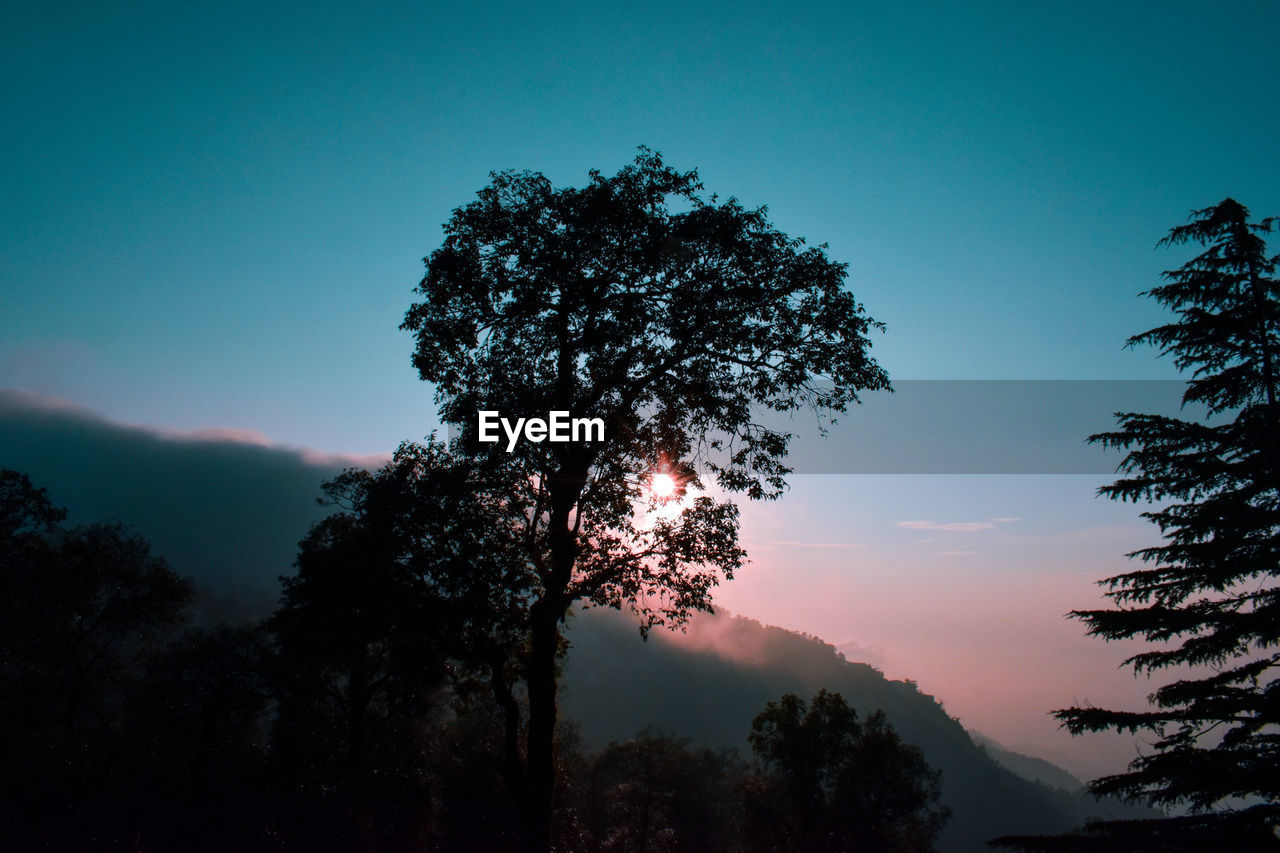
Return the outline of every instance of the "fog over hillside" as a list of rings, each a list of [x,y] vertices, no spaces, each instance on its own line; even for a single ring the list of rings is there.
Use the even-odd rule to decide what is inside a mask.
[[[321,483],[349,465],[378,464],[379,459],[333,456],[271,445],[263,435],[234,429],[183,433],[111,422],[82,407],[53,398],[12,390],[0,390],[0,466],[27,473],[35,484],[47,488],[54,503],[69,509],[69,524],[118,519],[142,533],[176,570],[195,578],[214,595],[232,594],[254,612],[270,610],[279,594],[278,575],[290,573],[298,542],[327,510],[317,504]]]
[[[846,660],[834,647],[820,639],[724,614],[694,616],[686,633],[653,632],[642,644],[630,619],[613,611],[594,609],[574,617],[567,633],[571,642],[561,706],[563,716],[576,722],[588,747],[626,740],[647,725],[713,747],[736,748],[749,755],[747,739],[753,717],[770,701],[790,692],[806,698],[824,689],[842,694],[862,717],[881,709],[905,740],[920,747],[931,766],[942,771],[943,802],[954,811],[940,839],[940,851],[984,850],[985,840],[1003,834],[1063,832],[1090,817],[1138,816],[1139,811],[1027,780],[1001,765],[954,720],[937,700],[909,681],[890,681],[870,665]],[[1010,754],[1004,760],[1028,766],[1038,760]],[[1044,770],[1055,779],[1070,778],[1062,769]]]
[[[587,746],[600,747],[651,726],[709,746],[746,752],[751,720],[769,702],[788,692],[808,698],[823,688],[841,693],[864,716],[881,708],[904,739],[921,747],[928,761],[942,772],[944,799],[955,813],[943,836],[942,850],[984,849],[981,842],[997,834],[1053,831],[1077,825],[1085,815],[1119,813],[1083,797],[1022,779],[992,758],[1056,785],[1071,777],[1040,759],[1002,752],[990,741],[984,750],[926,689],[910,681],[890,681],[869,664],[849,660],[826,641],[727,615],[697,616],[683,633],[655,632],[644,643],[627,617],[612,611],[588,610],[571,617],[561,715],[577,724]],[[132,524],[179,572],[192,576],[218,600],[220,616],[259,617],[274,607],[279,575],[290,573],[298,541],[327,510],[315,502],[322,482],[350,465],[376,464],[381,460],[331,456],[273,446],[260,435],[223,431],[176,433],[109,422],[84,409],[26,392],[0,391],[0,466],[23,471],[69,511],[71,524],[109,518]]]

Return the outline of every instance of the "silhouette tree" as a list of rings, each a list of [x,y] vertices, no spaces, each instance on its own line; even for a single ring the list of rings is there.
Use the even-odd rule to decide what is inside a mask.
[[[27,475],[5,468],[0,468],[0,548],[6,557],[21,547],[28,546],[48,536],[66,518],[66,511],[53,506],[46,489],[34,487]]]
[[[462,427],[467,447],[498,482],[510,483],[525,515],[522,564],[533,596],[524,615],[529,641],[527,684],[529,707],[525,817],[529,849],[547,849],[555,778],[556,660],[561,647],[559,624],[575,601],[636,610],[648,627],[679,624],[693,610],[710,608],[710,588],[741,565],[745,554],[737,543],[737,509],[732,503],[694,494],[702,467],[722,488],[758,498],[777,497],[785,486],[787,434],[766,428],[753,417],[753,404],[785,412],[805,405],[830,412],[844,411],[860,389],[887,387],[886,375],[868,355],[871,321],[845,286],[846,266],[772,228],[763,209],[747,210],[735,200],[701,199],[697,173],[672,170],[657,153],[642,148],[635,161],[611,178],[594,171],[583,188],[554,189],[541,174],[501,172],[445,225],[445,243],[426,260],[427,270],[402,326],[417,337],[413,361],[422,379],[436,384],[442,421]],[[512,419],[560,411],[603,420],[604,433],[562,443],[530,441],[488,446],[476,442],[478,412],[490,409]],[[680,513],[655,519],[645,513],[661,499],[646,489],[657,470],[674,478]]]
[[[8,469],[0,469],[0,578],[5,594],[0,596],[0,694],[11,699],[0,704],[6,713],[1,728],[9,732],[23,724],[10,716],[19,712],[22,680],[29,677],[28,650],[32,649],[32,633],[43,630],[42,591],[53,561],[54,546],[52,537],[58,525],[66,516],[66,511],[52,505],[46,489],[34,487],[27,475]]]
[[[1142,638],[1154,646],[1126,660],[1139,673],[1185,668],[1185,676],[1154,691],[1148,711],[1115,711],[1083,706],[1054,712],[1071,733],[1114,730],[1154,734],[1153,751],[1132,762],[1127,772],[1093,780],[1090,790],[1163,806],[1187,806],[1192,814],[1144,823],[1100,824],[1066,839],[1002,839],[1006,845],[1035,849],[1278,849],[1275,827],[1280,826],[1280,677],[1280,584],[1280,409],[1277,402],[1277,359],[1280,355],[1280,286],[1275,277],[1277,256],[1268,256],[1265,239],[1274,221],[1250,222],[1248,209],[1230,198],[1215,206],[1194,212],[1188,224],[1174,228],[1161,244],[1198,243],[1204,250],[1145,294],[1176,313],[1177,320],[1130,338],[1127,345],[1153,344],[1191,375],[1182,402],[1202,406],[1209,416],[1199,421],[1137,413],[1117,413],[1119,428],[1090,440],[1128,451],[1120,467],[1127,476],[1099,491],[1112,499],[1159,504],[1142,515],[1159,527],[1165,543],[1133,552],[1145,567],[1100,581],[1116,608],[1073,612],[1093,635],[1109,639]]]
[[[746,770],[736,753],[718,753],[707,748],[691,748],[687,741],[647,730],[625,743],[612,743],[578,773],[592,850],[643,853],[654,850],[677,851],[730,850],[736,832],[733,820],[737,788]]]
[[[68,531],[55,547],[48,562],[16,579],[8,592],[21,609],[14,621],[23,629],[14,651],[19,658],[23,700],[40,709],[31,722],[58,722],[68,742],[82,734],[82,725],[102,731],[114,724],[113,715],[120,713],[123,694],[118,690],[125,681],[135,679],[160,635],[173,631],[186,619],[184,609],[193,592],[189,582],[177,576],[163,559],[151,554],[148,542],[118,524],[99,523]]]
[[[770,704],[753,721],[750,742],[766,773],[756,790],[748,793],[748,813],[759,828],[756,838],[764,849],[796,851],[929,851],[949,812],[937,804],[940,797],[939,773],[930,769],[918,748],[902,742],[880,711],[862,721],[840,695],[821,690],[809,705],[791,693]]]
[[[130,699],[125,727],[121,733],[136,780],[126,799],[134,829],[146,839],[145,849],[197,851],[261,849],[270,845],[266,839],[279,837],[274,811],[278,805],[268,772],[266,738],[269,716],[269,680],[271,653],[261,625],[220,626],[191,628],[155,651],[148,660],[139,686]]]
[[[279,642],[280,708],[274,740],[305,801],[313,788],[342,791],[341,804],[355,822],[343,831],[362,833],[369,809],[420,798],[432,747],[427,718],[445,702],[445,690],[457,702],[485,689],[503,711],[505,770],[518,767],[519,710],[511,690],[523,637],[510,614],[520,612],[521,574],[512,556],[515,523],[503,517],[509,506],[476,482],[470,466],[459,464],[438,441],[402,444],[388,464],[375,472],[351,469],[324,485],[328,500],[342,509],[317,523],[300,545],[296,576],[285,578],[282,603],[269,624]]]
[[[90,849],[114,844],[127,821],[136,833],[147,807],[131,800],[146,773],[132,748],[138,741],[132,700],[148,686],[149,667],[185,621],[191,586],[151,552],[147,542],[118,524],[94,524],[65,531],[57,525],[66,517],[24,474],[0,470],[0,639],[0,752],[6,757],[0,768],[0,845],[14,848]],[[117,806],[129,806],[130,816],[125,819]]]

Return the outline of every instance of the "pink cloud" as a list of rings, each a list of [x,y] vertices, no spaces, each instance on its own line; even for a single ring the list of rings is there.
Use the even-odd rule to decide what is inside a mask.
[[[782,547],[830,548],[840,549],[841,548],[860,548],[864,546],[860,543],[826,542],[775,541],[771,541],[764,543],[760,543],[765,547],[777,546]]]

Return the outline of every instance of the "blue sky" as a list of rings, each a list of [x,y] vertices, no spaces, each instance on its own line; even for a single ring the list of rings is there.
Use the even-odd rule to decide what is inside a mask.
[[[581,183],[590,167],[614,172],[647,143],[678,167],[698,167],[709,190],[770,207],[775,224],[851,263],[851,288],[889,329],[875,346],[896,378],[1170,378],[1171,366],[1119,348],[1125,337],[1162,319],[1135,295],[1181,259],[1152,245],[1190,210],[1235,194],[1261,216],[1280,210],[1280,172],[1274,164],[1280,62],[1271,40],[1280,12],[1273,4],[963,4],[745,6],[513,4],[333,6],[261,2],[176,9],[169,4],[10,3],[0,47],[0,77],[8,128],[2,139],[0,385],[64,396],[121,420],[190,429],[213,426],[260,430],[276,442],[356,453],[382,452],[434,425],[430,393],[409,367],[410,338],[396,329],[443,221],[499,168],[535,168],[561,184]]]
[[[469,201],[494,169],[537,169],[560,185],[581,184],[592,167],[612,174],[647,144],[678,168],[698,168],[708,191],[769,207],[774,224],[850,263],[850,285],[872,316],[889,324],[873,350],[895,379],[1174,379],[1173,366],[1121,344],[1166,316],[1136,295],[1189,256],[1153,248],[1189,211],[1234,195],[1259,217],[1280,213],[1278,5],[1273,3],[651,4],[290,4],[269,2],[65,4],[10,0],[0,30],[0,185],[0,386],[71,401],[112,420],[170,431],[256,431],[277,444],[342,454],[380,454],[437,426],[431,394],[410,366],[411,339],[397,328],[450,210]],[[1150,686],[1114,670],[1122,651],[1086,639],[1061,613],[1098,604],[1091,580],[1123,569],[1121,553],[1151,538],[1133,510],[1090,498],[1100,478],[954,477],[799,477],[788,500],[744,514],[744,534],[757,560],[720,594],[728,608],[865,649],[880,649],[893,677],[915,677],[966,722],[1049,752],[1064,746],[1043,712],[1077,700],[1139,702]]]

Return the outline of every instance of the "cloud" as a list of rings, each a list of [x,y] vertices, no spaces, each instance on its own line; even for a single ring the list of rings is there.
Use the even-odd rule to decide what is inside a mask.
[[[1023,520],[1018,517],[995,517],[986,521],[964,522],[937,522],[926,520],[911,520],[897,522],[897,526],[909,529],[966,533],[992,529],[998,524],[1014,523]]]
[[[765,546],[798,547],[829,549],[856,548],[863,547],[862,543],[849,543],[837,542],[833,543],[813,542],[785,541],[772,541],[763,543]]]
[[[849,661],[865,663],[883,671],[887,663],[887,657],[885,649],[881,645],[873,644],[868,646],[851,640],[836,645],[836,649]]]
[[[261,432],[218,428],[187,431],[120,424],[68,401],[22,391],[0,390],[0,466],[27,473],[36,485],[48,488],[53,502],[68,509],[71,525],[115,519],[135,528],[179,572],[196,578],[204,587],[220,593],[244,593],[270,605],[278,593],[277,576],[291,574],[297,543],[328,509],[317,504],[321,484],[345,468],[378,465],[387,457],[357,457],[276,446]]]
[[[220,427],[210,427],[191,431],[162,429],[154,430],[159,436],[176,440],[228,442],[251,444],[262,446],[271,446],[272,442],[265,434],[258,430]]]
[[[62,398],[21,389],[0,389],[0,417],[12,412],[41,413],[61,413],[71,417],[122,430],[141,432],[163,440],[191,443],[238,444],[272,448],[282,452],[295,454],[310,464],[323,467],[354,467],[375,468],[390,460],[391,454],[349,454],[325,452],[303,447],[292,447],[275,443],[264,433],[256,429],[213,426],[189,430],[170,427],[135,424],[113,421],[84,406]]]
[[[923,520],[916,521],[897,521],[897,526],[909,529],[955,532],[973,532],[990,529],[996,525],[992,522],[951,522],[941,523]]]

